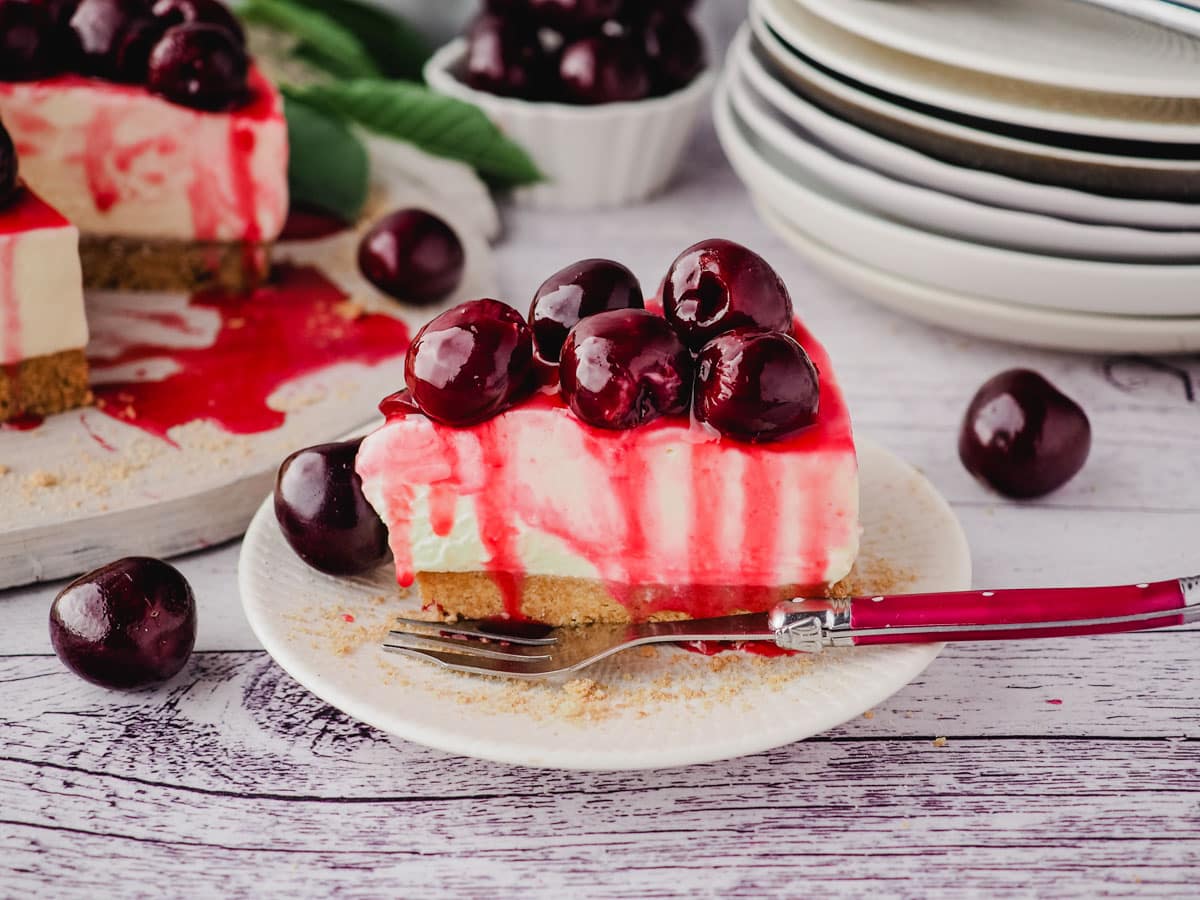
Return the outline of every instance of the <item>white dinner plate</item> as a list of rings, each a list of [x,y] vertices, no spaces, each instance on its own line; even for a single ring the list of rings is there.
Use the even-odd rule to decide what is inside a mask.
[[[1200,229],[1200,204],[1179,203],[1113,197],[1019,179],[967,166],[954,165],[883,138],[826,112],[774,78],[755,54],[746,27],[734,42],[743,46],[732,56],[738,71],[761,97],[794,124],[807,131],[839,155],[895,178],[991,205],[1027,211],[1085,223],[1168,230]]]
[[[808,260],[833,278],[881,305],[933,325],[979,337],[1033,347],[1091,353],[1152,354],[1197,353],[1200,349],[1200,318],[1139,318],[1050,311],[1004,304],[923,285],[882,272],[831,249],[793,225],[764,198],[755,197],[755,205],[769,226]]]
[[[755,194],[771,198],[772,206],[808,234],[815,234],[829,248],[894,276],[962,294],[1031,307],[1113,315],[1184,316],[1200,314],[1200,265],[1129,264],[1071,259],[997,248],[935,234],[877,216],[798,170],[782,172],[779,159],[770,159],[771,151],[743,130],[728,102],[723,83],[714,96],[714,117],[718,136],[735,171]]]
[[[910,55],[995,76],[1074,89],[1156,97],[1200,98],[1200,41],[1187,35],[1075,0],[861,0],[797,0],[811,12],[853,34]],[[1172,5],[1166,0],[1151,0],[1166,9]]]
[[[766,20],[793,49],[842,76],[897,97],[960,115],[978,117],[994,123],[1098,139],[1193,144],[1200,142],[1200,101],[1166,96],[1136,96],[1081,90],[1070,90],[976,72],[924,59],[864,39],[810,12],[794,0],[754,0]]]
[[[453,673],[428,662],[384,652],[379,645],[391,617],[415,610],[416,600],[398,600],[391,567],[364,578],[336,578],[311,570],[294,555],[279,532],[269,497],[253,520],[244,542],[239,565],[239,589],[249,622],[268,652],[291,676],[327,703],[387,733],[451,753],[519,765],[584,770],[629,770],[681,766],[758,753],[809,737],[862,714],[910,682],[936,657],[941,645],[901,645],[841,649],[812,656],[764,658],[735,651],[711,658],[672,647],[616,655],[563,684],[517,682]],[[965,536],[952,510],[923,475],[877,444],[859,440],[863,541],[853,580],[863,593],[966,590],[971,582],[970,556]]]
[[[835,115],[887,139],[957,165],[1003,174],[1017,179],[1117,197],[1176,202],[1200,199],[1200,159],[1169,159],[1103,153],[1046,144],[976,128],[962,122],[954,122],[886,100],[826,74],[791,51],[769,27],[754,4],[749,19],[757,44],[780,78],[805,97]]]
[[[785,175],[797,170],[831,187],[858,204],[899,221],[940,234],[1010,249],[1085,259],[1147,262],[1194,263],[1200,260],[1200,232],[1169,232],[1080,223],[1047,216],[984,204],[892,178],[843,159],[825,149],[813,135],[798,131],[771,109],[742,78],[735,62],[740,44],[731,48],[731,65],[726,66],[725,85],[732,107],[748,131],[774,154],[773,158]]]

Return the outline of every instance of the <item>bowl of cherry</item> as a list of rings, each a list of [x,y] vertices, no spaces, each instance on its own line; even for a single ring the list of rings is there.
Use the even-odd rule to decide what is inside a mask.
[[[514,200],[525,205],[557,209],[587,209],[619,206],[643,200],[664,188],[676,170],[712,83],[704,44],[690,17],[693,0],[486,0],[464,36],[442,47],[427,63],[424,76],[432,89],[478,106],[508,136],[522,145],[546,177],[542,183],[516,190]]]

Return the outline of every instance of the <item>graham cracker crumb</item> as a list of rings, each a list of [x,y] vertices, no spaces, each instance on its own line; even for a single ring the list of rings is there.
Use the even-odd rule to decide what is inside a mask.
[[[360,303],[353,300],[346,300],[336,304],[333,308],[334,313],[346,321],[353,321],[363,316],[366,312],[365,307]]]
[[[59,484],[59,477],[53,473],[43,470],[36,470],[26,478],[26,486],[33,488],[44,488],[53,487]]]
[[[12,470],[7,466],[0,463],[0,477],[7,475]]]
[[[938,736],[932,742],[932,746],[940,748],[947,746],[948,742],[947,738],[943,736]]]
[[[874,719],[876,714],[873,710],[869,710],[864,712],[862,718],[869,720]]]

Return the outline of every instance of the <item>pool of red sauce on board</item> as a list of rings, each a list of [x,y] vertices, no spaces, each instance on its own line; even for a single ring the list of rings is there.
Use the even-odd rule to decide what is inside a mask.
[[[503,597],[506,614],[511,620],[524,620],[520,602],[523,568],[517,543],[515,486],[507,483],[512,468],[504,464],[509,451],[494,419],[474,427],[489,476],[487,489],[474,494],[480,538],[489,556],[488,568]],[[772,586],[657,585],[649,568],[638,567],[632,585],[605,578],[608,592],[639,619],[663,610],[684,611],[696,618],[727,614],[731,608],[761,611],[792,592]],[[629,472],[629,477],[614,479],[620,509],[631,511],[625,518],[624,546],[636,557],[651,560],[654,536],[643,533],[640,513],[647,501],[636,473],[625,458],[631,444],[622,437],[667,428],[679,429],[680,420],[661,420],[631,432],[608,432],[578,423],[587,435],[586,449],[604,472]],[[818,341],[797,322],[796,336],[808,350],[822,376],[821,406],[817,424],[781,442],[738,446],[758,459],[823,447],[852,448],[853,440],[844,406],[827,356]],[[760,501],[745,508],[745,534],[774,535],[779,509],[770,465],[744,467],[743,493]],[[453,444],[445,442],[451,475],[441,483],[432,483],[429,496],[430,524],[436,535],[449,535],[454,519],[455,485],[461,483]],[[718,440],[698,434],[695,447],[712,447],[712,451],[692,454],[692,480],[718,477],[722,460]],[[691,516],[690,548],[701,555],[719,539],[719,517]],[[605,550],[577,539],[563,510],[562,521],[554,521],[547,530],[565,542],[576,555],[595,560],[605,556]],[[405,507],[411,505],[412,489],[404,485],[390,503],[394,527],[404,528]],[[537,392],[520,405],[560,410],[569,415],[558,393]],[[403,398],[380,406],[389,421],[417,414]],[[396,554],[398,582],[405,587],[413,582],[412,562],[403,558],[402,551]],[[768,656],[786,653],[774,645],[747,641],[745,649]],[[825,570],[818,540],[809,554]],[[806,589],[798,586],[792,589],[798,594]]]
[[[314,267],[276,266],[270,283],[242,296],[209,291],[192,296],[190,305],[218,311],[222,323],[212,346],[200,348],[166,348],[155,345],[135,345],[97,363],[105,367],[162,359],[173,361],[177,370],[162,380],[117,382],[94,387],[97,410],[170,442],[169,429],[197,420],[209,420],[233,434],[251,434],[272,430],[284,422],[286,414],[267,405],[268,398],[283,384],[341,362],[374,364],[403,355],[409,342],[408,328],[399,320],[383,314],[364,314],[348,318],[340,308],[347,296]]]

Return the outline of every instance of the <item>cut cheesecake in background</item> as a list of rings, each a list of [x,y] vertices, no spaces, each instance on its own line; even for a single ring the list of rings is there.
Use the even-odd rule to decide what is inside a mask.
[[[22,67],[11,61],[1,66],[0,115],[16,143],[24,181],[79,228],[86,286],[115,289],[194,289],[213,285],[236,290],[253,286],[268,274],[268,249],[282,229],[287,212],[287,131],[280,94],[248,60],[239,24],[220,3],[157,2],[117,4],[84,0],[77,4],[44,4],[47,9],[65,8],[66,19],[41,21],[40,41]]]
[[[0,207],[0,423],[25,415],[47,416],[89,403],[88,372],[84,351],[88,338],[81,279],[77,229],[27,188],[17,186]]]
[[[364,495],[385,523],[400,585],[418,584],[423,602],[447,617],[529,619],[553,625],[721,615],[762,609],[797,594],[821,594],[850,572],[859,546],[858,469],[849,414],[825,350],[793,316],[787,291],[762,258],[728,241],[707,241],[683,252],[663,283],[664,316],[643,309],[640,288],[618,291],[609,261],[587,260],[552,278],[535,299],[528,326],[513,308],[489,299],[464,305],[435,318],[413,341],[406,367],[408,389],[383,402],[386,423],[363,440],[355,463]],[[541,389],[529,389],[529,334],[541,364]]]

